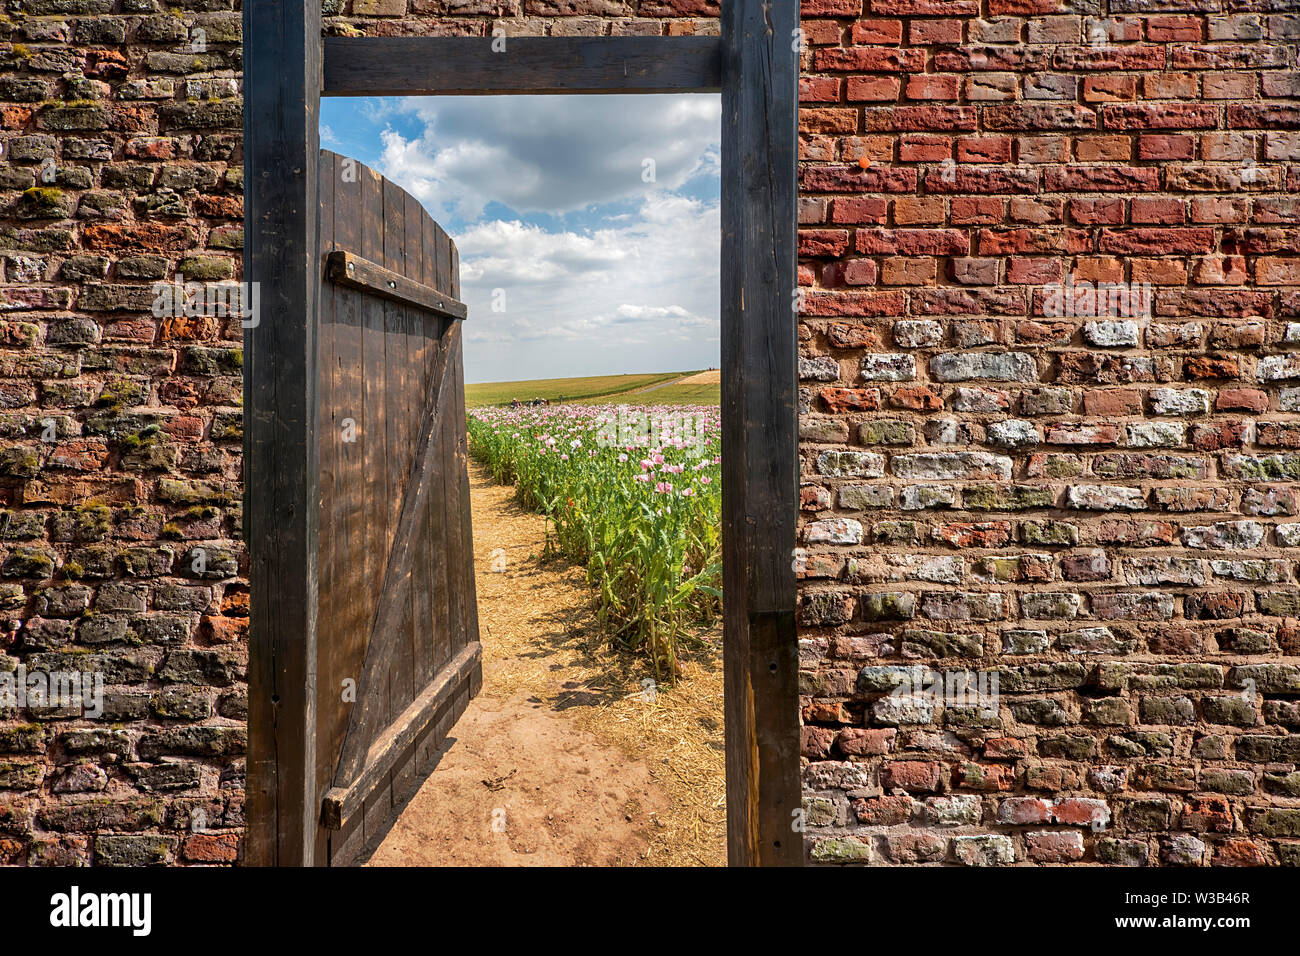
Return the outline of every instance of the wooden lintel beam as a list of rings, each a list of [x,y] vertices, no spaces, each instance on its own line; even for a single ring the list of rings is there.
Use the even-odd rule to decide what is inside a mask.
[[[322,96],[408,96],[431,95],[650,93],[720,92],[722,88],[721,40],[717,37],[330,37],[324,39]]]
[[[430,286],[418,282],[364,258],[345,251],[333,251],[327,257],[326,273],[329,281],[366,292],[416,308],[442,318],[464,320],[467,316],[467,308],[465,304],[441,293]]]

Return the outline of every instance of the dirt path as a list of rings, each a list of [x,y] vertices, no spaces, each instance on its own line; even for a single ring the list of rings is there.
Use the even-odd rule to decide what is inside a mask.
[[[725,860],[721,669],[712,632],[686,666],[688,678],[669,690],[654,686],[638,660],[608,650],[593,619],[583,572],[559,560],[544,560],[545,520],[514,505],[511,488],[496,485],[474,464],[470,467],[480,625],[484,651],[484,687],[454,729],[436,769],[407,804],[368,861],[368,865],[721,865]]]

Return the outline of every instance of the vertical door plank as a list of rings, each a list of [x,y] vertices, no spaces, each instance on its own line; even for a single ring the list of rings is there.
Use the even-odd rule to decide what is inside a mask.
[[[459,532],[462,576],[458,602],[461,624],[456,651],[479,639],[472,527],[472,514],[467,464],[468,460],[462,338],[462,323],[456,322],[454,366],[456,377],[456,387],[453,393],[455,404],[455,415],[449,417],[455,424],[455,474],[459,489],[459,509],[451,519],[451,526]],[[459,259],[457,247],[449,241],[449,267],[451,296],[460,299]],[[470,694],[477,694],[481,684],[481,670],[476,670],[472,678]]]
[[[364,495],[367,506],[367,539],[364,557],[364,590],[366,603],[365,654],[374,652],[369,643],[373,624],[380,602],[392,534],[389,520],[393,490],[389,485],[386,408],[387,378],[385,301],[374,296],[363,296],[364,334],[363,378],[365,429]],[[378,262],[383,258],[383,202],[382,179],[366,166],[358,169],[362,199],[361,257]],[[367,742],[381,729],[387,716],[387,673],[377,679],[377,687],[358,683],[358,705],[366,719],[350,728],[348,733],[360,733]]]
[[[338,597],[347,586],[338,563],[342,547],[336,503],[346,496],[346,488],[339,483],[340,448],[337,438],[339,416],[336,369],[340,358],[336,334],[339,288],[328,283],[322,284],[319,301],[319,378],[320,534],[318,544],[318,638],[316,696],[317,718],[315,789],[321,795],[330,785],[333,752],[328,727],[337,722],[340,707],[337,698],[331,699],[330,687],[336,679],[339,661],[333,637],[337,632]],[[321,151],[319,159],[318,198],[318,238],[320,262],[335,248],[334,227],[336,164],[341,158],[331,152]],[[329,860],[329,832],[318,827],[315,852],[317,860]]]
[[[428,657],[425,651],[430,634],[431,606],[428,586],[429,528],[427,504],[418,516],[417,544],[412,555],[409,591],[412,625],[409,637],[412,681],[416,693],[423,686]],[[406,328],[408,348],[407,372],[409,383],[406,412],[410,425],[411,442],[414,447],[424,426],[424,416],[428,338],[424,334],[424,320],[419,310],[407,309]],[[414,197],[403,193],[405,229],[404,275],[423,284],[423,209]]]
[[[322,793],[332,784],[343,740],[356,702],[344,699],[344,681],[351,681],[354,698],[360,676],[370,621],[365,612],[366,492],[365,469],[366,427],[362,372],[364,341],[362,294],[341,284],[325,283],[324,290],[333,298],[332,327],[334,358],[321,372],[331,379],[330,421],[322,420],[322,451],[332,444],[335,473],[333,498],[323,497],[321,537],[323,559],[327,548],[332,561],[330,594],[322,593],[321,634],[318,673],[318,775]],[[327,173],[332,179],[334,248],[355,251],[361,247],[362,212],[361,181],[357,162],[328,153],[333,158],[331,164],[322,164],[322,184]],[[330,840],[330,859],[334,862],[347,835],[320,828]],[[344,423],[350,420],[352,429],[346,434]]]
[[[438,618],[438,630],[433,661],[435,671],[448,663],[454,655],[456,623],[451,604],[455,581],[454,566],[458,558],[451,544],[450,536],[454,528],[447,504],[448,486],[450,477],[447,465],[449,444],[449,423],[446,415],[441,415],[437,435],[439,464],[436,483],[431,489],[431,510],[435,522],[436,564],[433,572]],[[427,263],[435,288],[450,294],[451,284],[448,253],[449,240],[442,228],[430,220],[427,227]],[[451,360],[450,347],[450,332],[455,323],[450,320],[441,320],[438,324],[438,363],[432,374],[445,377]]]
[[[426,500],[417,517],[417,539],[413,553],[407,591],[410,608],[410,630],[406,636],[408,669],[412,701],[433,676],[427,672],[429,661],[428,648],[432,616],[428,566],[430,559],[428,504]],[[406,413],[410,446],[415,449],[424,426],[427,357],[429,340],[425,334],[423,317],[418,310],[408,307],[405,311],[405,327],[407,342],[407,368]],[[404,221],[403,275],[423,282],[423,219],[427,216],[415,197],[400,191]],[[417,769],[413,743],[408,754],[398,761],[393,775],[393,799],[398,801],[416,782]],[[407,487],[407,495],[415,490]]]
[[[412,390],[419,386],[410,376],[410,309],[402,304],[389,301],[386,305],[386,333],[385,337],[386,391],[385,395],[388,455],[390,526],[389,552],[384,563],[390,562],[404,496],[411,492],[410,481],[414,459],[415,436],[410,408]],[[371,639],[390,644],[388,708],[383,727],[387,727],[414,698],[411,636],[413,632],[410,572],[405,578],[387,583],[392,591],[383,595],[381,600],[396,602],[401,609],[394,618],[396,633],[376,635]],[[382,265],[403,275],[406,267],[406,232],[405,195],[399,187],[385,179],[383,183],[384,205],[384,247]]]
[[[460,515],[460,486],[455,460],[458,425],[456,421],[455,368],[460,359],[459,346],[460,322],[451,322],[443,334],[447,358],[443,374],[450,379],[441,399],[446,405],[442,417],[441,450],[444,479],[444,552],[447,570],[447,591],[448,629],[445,651],[448,660],[465,645],[465,620],[463,599],[466,583],[467,558],[457,528]],[[438,229],[437,265],[443,288],[452,289],[455,282],[452,266],[452,242],[445,232]]]

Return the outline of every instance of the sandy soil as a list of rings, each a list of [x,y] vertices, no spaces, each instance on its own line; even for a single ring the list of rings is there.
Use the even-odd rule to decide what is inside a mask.
[[[637,659],[610,651],[596,626],[583,573],[562,561],[545,559],[545,519],[521,510],[512,502],[512,488],[497,486],[471,464],[471,485],[481,637],[484,645],[484,688],[453,730],[436,769],[411,798],[369,858],[367,865],[721,865],[726,862],[722,732],[722,673],[716,631],[701,635],[677,686],[663,689],[649,682],[649,669]]]
[[[645,765],[628,761],[567,720],[517,698],[502,700],[481,697],[468,708],[442,761],[401,814],[367,865],[432,866],[514,866],[629,865],[637,862],[648,845],[655,815],[667,804]]]

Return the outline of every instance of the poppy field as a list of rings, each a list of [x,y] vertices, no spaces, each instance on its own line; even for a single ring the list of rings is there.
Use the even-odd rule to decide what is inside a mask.
[[[671,679],[676,675],[679,645],[695,630],[713,623],[721,609],[721,464],[719,408],[706,406],[563,405],[474,408],[468,412],[469,453],[499,482],[513,485],[520,505],[548,516],[550,546],[567,559],[586,568],[602,627],[615,641],[649,656],[658,675]]]

